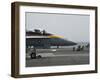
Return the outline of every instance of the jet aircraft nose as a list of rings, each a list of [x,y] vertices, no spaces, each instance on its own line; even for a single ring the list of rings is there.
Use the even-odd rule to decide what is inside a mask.
[[[50,43],[49,41],[50,45],[57,46],[55,45],[62,46],[70,46],[78,44],[76,43],[62,38],[50,38]]]

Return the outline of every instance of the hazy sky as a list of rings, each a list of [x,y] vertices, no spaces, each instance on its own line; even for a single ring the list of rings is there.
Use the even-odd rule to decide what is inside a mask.
[[[67,14],[55,14],[39,13],[32,13],[28,12],[25,14],[26,26],[26,30],[42,29],[42,30],[44,29],[48,32],[53,34],[62,36],[67,39],[75,42],[82,42],[80,41],[84,42],[82,41],[87,42],[89,42],[89,17],[90,19],[89,15],[83,15]]]

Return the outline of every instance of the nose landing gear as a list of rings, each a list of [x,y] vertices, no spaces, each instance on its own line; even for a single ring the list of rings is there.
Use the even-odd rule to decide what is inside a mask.
[[[36,53],[31,53],[30,57],[31,55],[31,59],[43,58],[42,57],[41,55],[36,56]]]

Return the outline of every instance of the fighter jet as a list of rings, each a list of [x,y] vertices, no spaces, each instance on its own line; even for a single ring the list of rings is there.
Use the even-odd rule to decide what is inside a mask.
[[[35,31],[26,31],[26,51],[27,55],[26,53],[27,57],[29,56],[31,59],[35,59],[43,57],[43,56],[35,54],[38,52],[35,50],[40,49],[44,49],[44,53],[45,51],[45,49],[49,49],[52,50],[53,53],[54,51],[55,53],[56,49],[51,49],[52,47],[52,46],[57,48],[58,49],[62,46],[70,46],[78,44],[76,43],[63,38],[64,37],[56,35],[49,33],[48,33],[44,30],[41,31],[37,29],[33,30]]]

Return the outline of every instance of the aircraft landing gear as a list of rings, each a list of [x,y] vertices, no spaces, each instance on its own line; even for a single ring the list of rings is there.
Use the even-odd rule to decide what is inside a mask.
[[[30,57],[31,55],[31,59],[36,59],[36,53],[31,53]]]
[[[31,59],[34,59],[38,58],[38,59],[43,57],[41,55],[38,55],[37,57],[35,53],[31,53]]]

